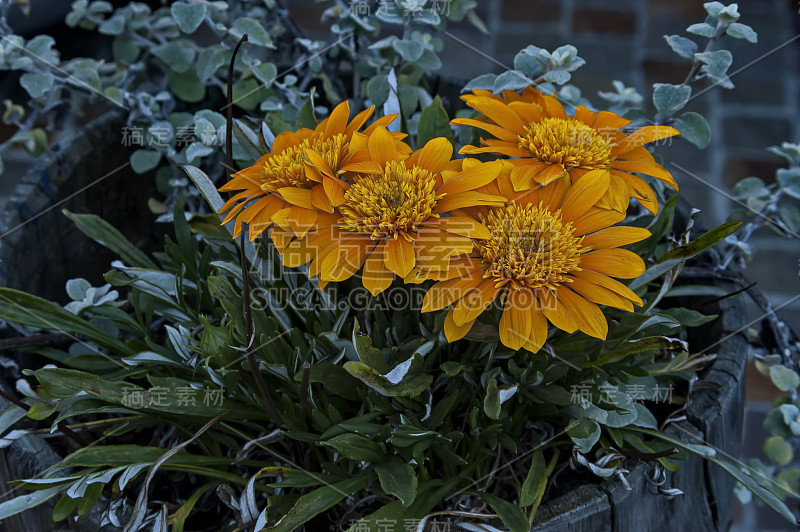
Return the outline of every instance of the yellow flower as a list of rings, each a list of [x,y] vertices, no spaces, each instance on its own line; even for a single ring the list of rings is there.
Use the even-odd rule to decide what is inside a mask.
[[[479,315],[495,301],[500,301],[503,309],[499,330],[501,342],[509,348],[537,352],[547,339],[549,321],[552,325],[569,333],[580,330],[591,336],[605,339],[608,330],[607,321],[598,305],[606,305],[628,311],[633,311],[633,304],[642,305],[642,300],[623,284],[611,278],[635,278],[645,271],[644,261],[633,252],[618,248],[651,236],[647,229],[632,227],[610,227],[624,218],[624,214],[595,206],[612,183],[608,170],[594,170],[587,173],[574,185],[565,177],[543,187],[516,195],[511,203],[499,208],[491,208],[480,218],[491,236],[476,241],[476,252],[467,257],[454,259],[451,276],[434,284],[423,300],[422,312],[434,311],[453,305],[445,318],[445,336],[452,342],[465,336]]]
[[[567,173],[574,184],[587,172],[598,169],[608,169],[612,183],[597,206],[624,212],[632,196],[654,215],[658,210],[658,202],[652,188],[635,173],[643,173],[662,181],[674,189],[678,187],[671,175],[656,161],[643,145],[679,134],[677,130],[668,126],[645,126],[628,135],[622,131],[631,121],[607,111],[594,112],[581,105],[576,108],[574,116],[568,116],[556,98],[529,87],[521,94],[504,90],[502,97],[480,89],[462,97],[468,105],[483,114],[476,119],[462,118],[453,120],[452,124],[474,126],[492,134],[496,139],[482,139],[483,147],[466,146],[460,151],[467,154],[492,153],[510,156],[515,167],[511,176],[515,192],[527,190],[549,183]]]
[[[373,113],[374,106],[358,114],[348,124],[349,104],[345,101],[339,105],[313,130],[304,128],[294,132],[288,131],[277,135],[273,142],[271,153],[265,154],[252,166],[233,174],[232,179],[220,188],[221,192],[240,191],[225,203],[220,212],[229,211],[222,224],[236,218],[234,237],[238,236],[242,222],[250,223],[250,240],[254,239],[271,225],[276,214],[285,220],[289,236],[277,230],[272,239],[285,241],[293,234],[304,235],[315,223],[319,212],[333,213],[335,205],[342,203],[347,184],[340,179],[345,172],[379,172],[380,168],[370,161],[368,152],[350,143],[352,139]],[[388,125],[397,115],[388,115],[378,119],[363,132],[367,134],[376,128]],[[394,133],[392,138],[399,142],[405,135]]]
[[[409,155],[399,151],[389,132],[384,127],[377,127],[368,138],[354,138],[353,142],[365,142],[372,161],[380,168],[380,172],[356,174],[350,177],[351,183],[335,213],[320,215],[316,227],[303,238],[293,241],[283,252],[283,265],[296,267],[310,262],[309,276],[319,276],[321,286],[331,281],[344,281],[363,268],[362,283],[374,296],[389,287],[395,275],[406,277],[415,268],[424,271],[447,271],[451,257],[471,252],[473,248],[473,238],[488,238],[489,234],[485,227],[469,216],[453,216],[452,211],[476,205],[501,206],[507,201],[502,197],[473,191],[495,179],[501,168],[501,163],[475,163],[462,170],[461,160],[451,160],[454,146],[445,138],[433,139],[420,149]]]

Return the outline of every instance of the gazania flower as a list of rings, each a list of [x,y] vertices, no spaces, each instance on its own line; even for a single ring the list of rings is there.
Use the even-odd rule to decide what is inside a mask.
[[[374,106],[358,114],[348,124],[349,104],[345,101],[339,105],[313,130],[304,128],[294,132],[288,131],[277,135],[273,142],[272,152],[264,155],[252,166],[233,174],[232,179],[220,188],[221,192],[240,191],[225,203],[220,212],[230,211],[224,219],[223,224],[236,217],[234,237],[238,236],[242,222],[250,223],[250,240],[254,239],[271,225],[276,214],[283,211],[282,216],[293,233],[303,235],[315,224],[319,212],[333,213],[335,206],[341,203],[347,186],[339,177],[346,172],[368,173],[380,171],[370,160],[368,151],[351,146],[350,140],[372,115]],[[376,128],[388,125],[397,115],[387,115],[377,120],[364,131],[368,134]],[[405,135],[394,133],[392,138],[399,143]]]
[[[434,311],[453,305],[445,318],[445,336],[452,342],[465,336],[479,315],[497,300],[503,307],[499,328],[500,342],[513,349],[539,350],[547,338],[548,323],[569,333],[579,330],[591,336],[605,339],[608,329],[607,322],[598,305],[606,305],[629,311],[633,311],[633,304],[642,305],[641,299],[624,285],[611,277],[634,278],[645,272],[644,262],[637,254],[618,247],[642,240],[650,235],[649,230],[633,227],[610,227],[623,219],[624,214],[596,207],[595,203],[606,193],[611,181],[608,170],[595,170],[585,174],[576,184],[570,185],[566,177],[526,195],[521,194],[506,206],[491,209],[481,219],[491,236],[476,241],[475,252],[461,261],[463,267],[457,276],[435,283],[424,298],[422,312]]]
[[[506,202],[505,198],[473,191],[494,179],[500,170],[500,162],[478,164],[461,171],[461,160],[452,161],[453,147],[446,138],[435,138],[409,156],[397,150],[392,137],[385,128],[379,127],[366,139],[371,161],[380,167],[380,172],[355,174],[335,214],[320,216],[315,229],[287,246],[282,256],[285,266],[296,267],[310,262],[309,276],[319,276],[321,284],[348,279],[363,267],[362,284],[374,295],[388,288],[395,274],[404,278],[416,267],[426,271],[448,270],[450,257],[471,252],[473,248],[472,238],[488,238],[489,234],[485,227],[469,216],[449,216],[450,211],[475,205],[501,206]]]
[[[460,151],[467,154],[492,153],[510,156],[515,167],[511,176],[515,191],[528,190],[541,185],[546,185],[566,173],[574,183],[589,171],[600,169],[608,170],[611,178],[610,185],[599,206],[625,212],[631,197],[635,198],[654,215],[658,209],[658,201],[650,186],[635,173],[643,173],[662,181],[677,191],[678,187],[671,175],[656,161],[643,145],[679,134],[676,129],[666,126],[645,126],[628,135],[622,131],[631,121],[607,111],[593,112],[583,106],[578,106],[573,116],[567,116],[563,107],[556,99],[529,86],[522,95],[504,90],[502,98],[488,91],[478,90],[462,97],[468,105],[483,114],[476,119],[462,118],[453,120],[452,124],[475,126],[494,136],[494,139],[482,139],[483,147],[466,146]]]

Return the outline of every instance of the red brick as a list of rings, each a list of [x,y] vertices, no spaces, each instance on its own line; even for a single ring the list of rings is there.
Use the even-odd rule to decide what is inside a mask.
[[[663,16],[674,19],[683,19],[693,23],[703,21],[707,15],[702,2],[697,0],[648,0],[648,11],[651,17],[656,17]]]
[[[501,14],[502,20],[508,22],[552,22],[560,19],[561,15],[561,7],[559,1],[547,0],[503,0]]]
[[[762,160],[748,159],[736,157],[728,157],[726,160],[723,175],[723,180],[726,187],[731,188],[736,185],[739,181],[747,177],[754,176],[761,178],[765,183],[770,184],[775,181],[775,173],[778,169],[786,166],[784,162],[772,160]],[[770,156],[765,151],[766,157]]]
[[[654,82],[678,84],[682,83],[690,71],[690,66],[688,62],[684,63],[651,59],[645,59],[642,64],[645,76],[645,83],[649,88]]]
[[[636,17],[634,13],[614,11],[595,10],[587,9],[582,9],[574,11],[572,19],[572,32],[607,33],[629,35],[635,33]]]

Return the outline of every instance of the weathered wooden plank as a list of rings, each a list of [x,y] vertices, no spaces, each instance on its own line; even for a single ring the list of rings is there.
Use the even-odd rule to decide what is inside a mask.
[[[533,530],[537,532],[596,532],[613,531],[612,524],[611,508],[606,493],[591,486],[584,485],[540,507],[535,520]]]

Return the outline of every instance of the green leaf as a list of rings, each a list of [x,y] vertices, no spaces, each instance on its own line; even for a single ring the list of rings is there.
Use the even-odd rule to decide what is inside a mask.
[[[66,490],[69,486],[56,486],[43,490],[39,490],[21,495],[13,499],[0,503],[0,519],[6,519],[9,517],[20,513],[31,508],[41,505]]]
[[[711,130],[709,124],[703,116],[695,112],[687,112],[673,122],[673,126],[681,133],[681,137],[701,149],[705,148],[709,145],[711,138]]]
[[[683,326],[690,327],[696,327],[715,320],[718,315],[706,315],[694,310],[678,307],[668,309],[657,313],[660,315],[665,315],[674,319]],[[673,294],[672,290],[669,294]]]
[[[173,3],[170,8],[171,14],[173,18],[182,32],[189,34],[193,33],[202,23],[206,15],[206,5],[202,3],[189,2],[180,0]]]
[[[405,378],[396,384],[391,382],[387,377],[363,363],[354,361],[349,361],[344,364],[344,368],[349,374],[365,383],[368,386],[382,395],[389,396],[415,397],[422,393],[430,384],[433,380],[433,376],[420,374]]]
[[[78,500],[71,497],[65,494],[56,504],[53,510],[53,521],[58,522],[67,518],[76,508]]]
[[[664,38],[673,51],[682,57],[689,59],[693,59],[694,55],[698,48],[695,42],[687,38],[676,35],[665,35]]]
[[[437,96],[423,111],[419,119],[417,138],[417,147],[421,148],[429,141],[435,138],[444,137],[453,143],[453,132],[450,126],[450,120],[440,98]]]
[[[197,489],[183,504],[180,508],[178,508],[172,516],[172,527],[171,532],[183,532],[186,520],[189,516],[197,503],[204,494],[211,489],[216,487],[219,483],[215,481],[206,484]]]
[[[788,169],[779,169],[776,174],[777,180],[784,192],[794,198],[800,199],[800,168],[792,168]]]
[[[342,455],[352,460],[375,462],[382,462],[384,459],[384,455],[377,443],[361,435],[353,433],[345,433],[334,437],[319,444],[332,447]]]
[[[63,399],[72,397],[81,392],[85,392],[104,400],[113,403],[123,404],[126,396],[133,390],[142,390],[138,387],[121,381],[115,382],[108,381],[96,375],[76,370],[57,368],[44,368],[33,372],[33,374],[45,390],[54,397]]]
[[[706,233],[694,241],[665,253],[657,263],[646,270],[644,274],[635,279],[629,284],[629,289],[634,290],[645,285],[676,267],[686,260],[698,254],[707,249],[736,231],[740,227],[742,222],[737,221],[724,224]]]
[[[390,91],[390,86],[388,80],[387,75],[383,74],[378,74],[369,80],[366,86],[366,94],[368,98],[374,105],[379,106],[383,104],[388,98]]]
[[[272,63],[262,63],[252,69],[255,76],[265,87],[269,87],[274,81],[277,75],[277,67]]]
[[[780,390],[786,392],[790,391],[800,386],[800,375],[796,372],[782,365],[775,365],[769,367],[769,376],[775,386]]]
[[[653,101],[658,112],[665,117],[674,115],[674,113],[683,108],[689,100],[692,91],[690,86],[686,85],[675,85],[656,83],[654,86]]]
[[[763,181],[757,177],[747,177],[738,182],[734,187],[733,192],[736,197],[742,199],[757,196],[762,196],[769,195],[769,191]]]
[[[567,69],[561,68],[556,69],[546,72],[543,76],[543,80],[551,82],[557,84],[562,85],[566,83],[571,79],[571,75]]]
[[[420,58],[416,62],[416,66],[424,70],[429,71],[434,71],[440,69],[442,65],[441,61],[434,51],[426,48]]]
[[[202,83],[206,83],[214,74],[228,62],[226,55],[226,50],[218,46],[213,46],[203,49],[198,55],[196,69],[198,78]]]
[[[478,89],[479,90],[493,90],[495,80],[498,76],[492,73],[482,74],[483,75],[478,76],[470,81],[463,87],[462,92],[466,92]]]
[[[794,454],[792,446],[781,436],[773,436],[766,440],[763,447],[765,454],[776,464],[780,466],[784,466],[789,464],[792,461]]]
[[[116,61],[124,65],[129,65],[135,62],[138,57],[140,52],[140,48],[132,38],[125,36],[119,36],[112,41],[112,50]]]
[[[206,89],[199,79],[195,69],[189,69],[182,73],[174,72],[171,73],[168,80],[169,86],[173,93],[182,100],[188,103],[194,103],[202,101],[205,96]]]
[[[38,98],[49,92],[52,88],[54,84],[54,78],[52,74],[46,72],[44,73],[24,73],[20,78],[20,84],[28,93],[33,99]]]
[[[573,426],[568,429],[567,433],[575,444],[579,447],[579,451],[584,454],[589,453],[594,446],[599,440],[601,433],[600,426],[594,421],[587,419],[581,419]]]
[[[715,27],[707,23],[697,23],[689,26],[686,30],[689,33],[702,36],[708,38],[713,38],[716,33]]]
[[[157,265],[143,252],[130,243],[116,228],[98,216],[91,214],[81,214],[73,213],[67,210],[62,210],[63,214],[73,222],[80,231],[96,242],[107,248],[122,259],[126,265],[152,269],[157,269]]]
[[[547,483],[547,463],[544,457],[543,450],[537,447],[532,456],[531,465],[522,486],[520,494],[520,505],[526,507],[532,505],[542,495]]]
[[[48,140],[46,132],[41,128],[37,127],[17,134],[12,137],[13,142],[21,146],[27,153],[33,157],[37,157],[44,153],[48,147]]]
[[[495,379],[491,379],[488,384],[485,399],[484,397],[483,407],[484,411],[489,418],[493,420],[499,419],[501,409],[499,392],[496,380]]]
[[[522,510],[517,506],[499,497],[483,492],[471,491],[470,493],[479,497],[485,501],[494,511],[503,523],[508,527],[511,532],[528,532],[530,529],[527,518]]]
[[[56,330],[74,334],[84,335],[99,345],[108,349],[114,353],[129,356],[136,353],[130,347],[116,338],[63,308],[57,304],[27,293],[7,288],[0,288],[0,318],[32,327]]]
[[[796,233],[800,232],[800,211],[796,206],[786,203],[778,205],[778,213],[781,220],[791,232]]]
[[[404,506],[408,506],[414,501],[417,491],[417,478],[415,473],[413,467],[407,464],[392,463],[379,465],[375,467],[381,486],[384,491],[397,497],[401,501]]]
[[[62,460],[59,465],[66,467],[111,467],[128,466],[132,464],[144,464],[149,465],[159,460],[165,454],[165,449],[152,446],[144,446],[129,444],[99,445],[79,449]],[[232,458],[217,457],[181,452],[170,457],[169,464],[176,465],[187,465],[210,466],[228,465],[232,463]]]
[[[727,50],[716,50],[716,51],[697,53],[695,54],[695,58],[705,64],[705,68],[709,75],[716,79],[725,77],[728,69],[732,63],[732,54]]]
[[[309,99],[303,106],[300,111],[298,116],[297,125],[298,128],[307,128],[311,129],[315,128],[318,123],[316,118],[312,101]]]
[[[534,84],[532,80],[525,75],[524,73],[517,70],[510,70],[498,75],[495,79],[491,90],[496,94],[500,93],[504,90],[518,91]]]
[[[77,507],[79,517],[80,516],[86,515],[92,508],[99,499],[104,488],[104,483],[92,483],[87,486],[83,496],[79,501]]]
[[[125,29],[126,20],[123,15],[115,15],[110,18],[100,23],[97,29],[98,32],[104,35],[119,35],[123,33]]]
[[[195,51],[186,45],[176,42],[171,42],[154,48],[152,52],[155,56],[163,61],[173,72],[182,73],[187,71],[193,64],[195,57]]]
[[[742,223],[741,221],[733,221],[721,225],[703,234],[695,240],[671,250],[663,255],[658,262],[663,263],[675,259],[687,259],[695,256],[706,250],[724,239],[738,230]]]
[[[359,491],[366,486],[366,477],[361,476],[319,488],[311,492],[301,496],[287,514],[280,518],[275,526],[266,530],[277,532],[292,532],[305,523],[340,502],[352,493]]]
[[[751,43],[758,43],[757,33],[748,25],[736,22],[733,22],[726,27],[726,34],[734,38],[740,39],[744,39]]]
[[[247,34],[249,43],[266,48],[275,49],[269,34],[264,28],[256,19],[247,17],[239,17],[228,31],[237,41],[241,38],[243,34]]]
[[[419,59],[425,50],[422,42],[415,40],[409,40],[399,39],[392,42],[392,46],[397,53],[405,60],[409,62],[413,62]]]
[[[162,153],[154,150],[138,149],[130,155],[130,163],[132,170],[138,174],[143,174],[157,167],[162,157]]]

